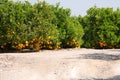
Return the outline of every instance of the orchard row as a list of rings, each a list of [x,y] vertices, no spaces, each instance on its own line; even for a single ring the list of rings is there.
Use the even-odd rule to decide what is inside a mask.
[[[33,5],[27,1],[25,2],[17,2],[10,1],[6,2],[3,2],[3,4],[0,4],[0,50],[15,50],[28,49],[32,49],[38,51],[41,49],[50,49],[71,48],[77,48],[81,47],[92,48],[120,48],[120,11],[119,9],[115,11],[114,12],[112,8],[100,8],[94,7],[90,8],[87,12],[87,15],[83,17],[79,16],[71,16],[71,10],[69,9],[64,9],[62,6],[61,8],[59,3],[56,3],[56,5],[51,5],[45,2],[46,1],[40,2],[39,2]]]

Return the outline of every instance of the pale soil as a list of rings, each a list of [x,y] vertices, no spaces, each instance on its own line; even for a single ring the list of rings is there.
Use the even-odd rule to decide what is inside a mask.
[[[63,49],[61,50],[46,50],[38,52],[28,53],[0,53],[0,80],[120,80],[120,49],[108,49],[104,50],[86,49]]]

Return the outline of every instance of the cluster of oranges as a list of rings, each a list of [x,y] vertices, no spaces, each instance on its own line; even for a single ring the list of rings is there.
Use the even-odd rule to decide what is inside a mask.
[[[99,46],[102,47],[106,47],[108,45],[104,42],[99,42]]]
[[[60,45],[61,43],[58,41],[54,42],[54,41],[49,39],[47,40],[43,40],[43,38],[33,38],[28,41],[22,42],[21,43],[16,41],[16,42],[11,43],[13,42],[9,42],[4,45],[5,44],[1,45],[0,44],[0,48],[4,49],[4,47],[5,49],[7,44],[8,46],[8,44],[12,46],[12,48],[17,49],[15,50],[27,49],[25,48],[29,49],[33,49],[37,51],[39,51],[41,49],[48,49],[52,50],[53,49],[57,49],[61,48]]]
[[[16,41],[13,46],[15,46],[12,48],[18,49],[18,50],[26,48],[28,45],[29,47],[29,42],[27,41],[25,41],[24,45],[23,43],[19,43],[19,45]]]
[[[4,48],[4,46],[2,45],[0,46],[3,50]]]
[[[0,38],[4,38],[3,34],[2,36],[1,34]]]
[[[29,43],[28,48],[32,49],[36,49],[34,50],[39,51],[41,48],[42,43],[43,39],[41,38],[32,38]]]
[[[42,48],[45,49],[51,49],[49,50],[55,49],[59,49],[60,47],[61,42],[58,42],[54,43],[54,42],[50,40],[47,40],[43,42]]]
[[[21,42],[16,42],[18,41],[14,42],[9,42],[4,45],[5,44],[1,45],[0,44],[0,48],[5,49],[6,47],[6,45],[11,44],[12,48],[17,49],[15,50],[28,49],[32,49],[38,51],[41,49],[50,49],[51,50],[56,49],[60,49],[62,44],[64,44],[58,40],[54,40],[49,37],[47,38],[49,39],[37,38],[33,38],[27,41]],[[80,45],[76,40],[72,39],[72,40],[66,42],[65,45],[66,45],[70,47],[75,47],[79,48],[80,46]]]
[[[80,45],[76,40],[72,39],[71,41],[67,41],[66,44],[66,46],[71,47],[81,48],[80,47]]]
[[[25,45],[23,44],[18,44],[16,47],[17,49],[21,49],[25,48]]]

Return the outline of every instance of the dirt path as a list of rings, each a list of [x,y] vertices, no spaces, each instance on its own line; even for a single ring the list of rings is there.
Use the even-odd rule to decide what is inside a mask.
[[[0,54],[0,80],[120,80],[120,49],[111,49],[103,50],[85,49],[63,49],[61,50],[52,51],[48,50],[38,52],[30,53],[6,53]]]

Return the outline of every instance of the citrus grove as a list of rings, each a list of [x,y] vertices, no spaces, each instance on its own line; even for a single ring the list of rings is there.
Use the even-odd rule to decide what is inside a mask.
[[[30,49],[37,51],[41,50],[42,49],[48,49],[53,50],[51,49],[70,48],[78,48],[82,47],[91,48],[120,48],[120,10],[118,9],[114,12],[112,8],[97,8],[96,6],[91,8],[87,11],[87,15],[83,16],[84,17],[78,16],[71,16],[71,11],[69,8],[65,9],[62,7],[60,7],[60,3],[56,3],[56,5],[51,5],[45,2],[45,1],[32,4],[27,1],[23,2],[19,2],[9,1],[5,2],[1,0],[0,0],[1,4],[0,5],[0,50],[2,51],[13,50]]]

